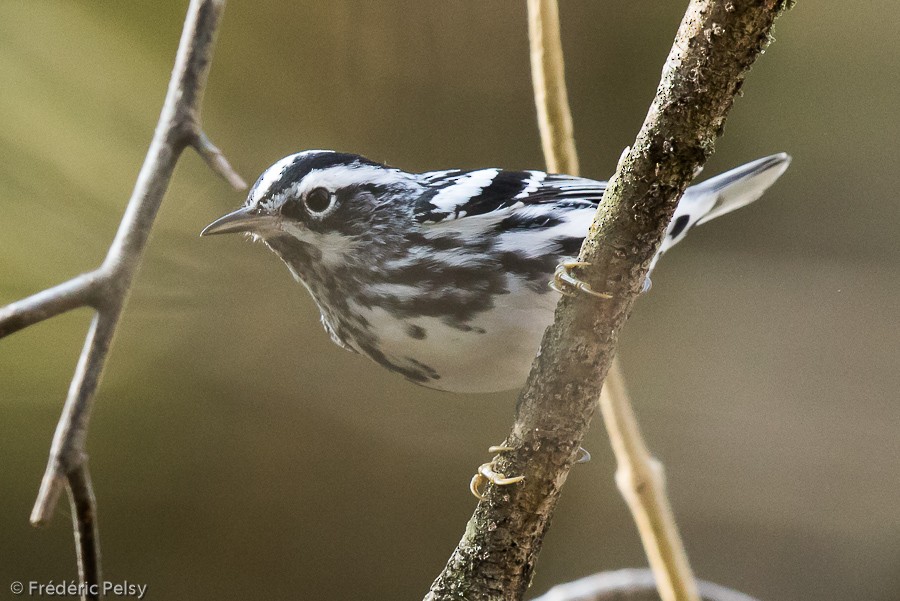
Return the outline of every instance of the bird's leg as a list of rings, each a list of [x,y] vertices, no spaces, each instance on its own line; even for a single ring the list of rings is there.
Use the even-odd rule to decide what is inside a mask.
[[[470,481],[470,490],[474,496],[480,500],[484,498],[483,489],[485,485],[489,482],[499,486],[503,486],[517,483],[523,481],[525,476],[521,476],[508,477],[504,474],[494,471],[494,464],[497,458],[495,457],[492,461],[481,465],[476,473]],[[488,451],[491,453],[498,453],[515,450],[512,447],[501,445],[489,447]]]
[[[573,296],[579,291],[586,293],[598,298],[608,299],[613,298],[611,294],[596,291],[587,283],[576,277],[571,271],[573,268],[588,266],[590,263],[574,260],[560,262],[554,273],[553,278],[549,283],[550,288],[562,294],[569,296]]]

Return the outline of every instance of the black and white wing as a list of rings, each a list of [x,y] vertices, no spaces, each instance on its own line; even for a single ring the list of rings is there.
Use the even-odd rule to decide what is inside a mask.
[[[527,257],[552,256],[574,256],[578,251],[606,187],[606,182],[564,175],[549,174],[539,171],[507,171],[496,169],[484,169],[473,171],[453,170],[419,175],[427,190],[414,206],[414,219],[444,233],[455,232],[465,238],[488,237],[495,241],[495,250],[515,252]],[[782,153],[757,160],[712,178],[687,189],[675,212],[664,240],[651,268],[662,253],[681,241],[692,227],[744,206],[757,199],[786,169],[790,162],[789,155]]]
[[[414,217],[419,222],[443,233],[455,231],[466,237],[490,236],[499,251],[509,250],[531,257],[544,255],[568,256],[577,254],[605,187],[605,183],[571,176],[550,174],[540,171],[508,171],[497,169],[484,169],[475,171],[453,171],[424,174],[420,176],[429,188],[415,205]]]
[[[455,170],[426,173],[420,176],[420,181],[426,184],[427,190],[416,204],[415,217],[418,222],[425,224],[449,224],[450,221],[479,216],[489,221],[501,220],[523,208],[562,202],[569,208],[597,205],[605,189],[606,183],[578,177],[550,174],[540,171],[509,171],[497,169],[483,169],[474,171]]]

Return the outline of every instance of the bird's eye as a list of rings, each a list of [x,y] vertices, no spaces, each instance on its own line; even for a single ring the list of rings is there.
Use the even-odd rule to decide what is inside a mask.
[[[307,194],[304,201],[309,211],[314,214],[319,214],[324,212],[331,206],[332,200],[332,194],[324,188],[319,187],[312,190]]]

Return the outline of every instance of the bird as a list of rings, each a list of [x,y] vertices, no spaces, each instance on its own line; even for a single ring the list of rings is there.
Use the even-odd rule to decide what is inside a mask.
[[[354,154],[327,150],[305,150],[280,159],[261,174],[242,206],[207,225],[201,236],[240,232],[263,243],[281,258],[295,279],[306,287],[319,310],[324,328],[338,346],[366,357],[417,384],[454,393],[488,393],[522,388],[544,331],[552,322],[558,297],[552,290],[607,296],[573,277],[571,269],[607,184],[603,181],[536,170],[460,169],[412,173]],[[792,157],[781,152],[751,162],[687,188],[674,213],[659,250],[649,268],[694,227],[757,200],[786,170]]]

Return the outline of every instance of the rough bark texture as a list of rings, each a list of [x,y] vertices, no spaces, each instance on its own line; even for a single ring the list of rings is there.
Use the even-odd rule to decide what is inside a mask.
[[[786,0],[729,1],[693,0],[687,10],[666,63],[654,101],[632,148],[623,155],[603,199],[578,259],[591,263],[576,273],[595,289],[613,294],[613,300],[602,301],[583,294],[560,299],[553,325],[547,330],[526,385],[518,401],[515,422],[507,443],[516,450],[504,454],[497,463],[498,471],[511,475],[525,474],[523,483],[504,487],[489,486],[446,568],[433,584],[426,600],[522,599],[530,583],[541,544],[562,487],[596,407],[602,384],[613,358],[618,334],[628,315],[681,194],[712,151],[745,74],[767,43],[774,19],[786,8]]]
[[[617,462],[616,482],[632,513],[663,601],[700,601],[699,593],[665,488],[664,467],[651,454],[643,440],[618,361],[615,357],[606,376],[600,396],[601,412]],[[529,28],[532,78],[541,140],[548,171],[580,176],[573,130],[573,121],[567,97],[557,0],[528,0]]]

